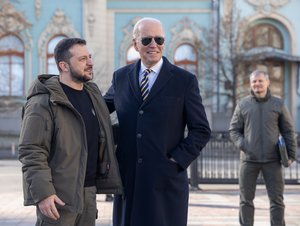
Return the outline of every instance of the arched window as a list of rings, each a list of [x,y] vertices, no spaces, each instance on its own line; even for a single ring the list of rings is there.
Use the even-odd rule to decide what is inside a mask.
[[[140,57],[139,52],[136,51],[134,47],[135,46],[130,46],[127,51],[126,58],[126,64],[131,64],[135,62],[140,59]]]
[[[283,49],[283,39],[281,33],[277,28],[270,24],[260,24],[250,28],[246,33],[245,38],[244,47],[246,50],[251,48],[258,47],[271,47],[279,49]]]
[[[13,35],[8,35],[0,38],[0,96],[20,96],[24,95],[24,47],[23,43],[17,36]]]
[[[176,65],[187,70],[192,73],[196,75],[198,74],[198,66],[197,53],[195,49],[192,45],[188,44],[182,44],[175,50],[174,59],[174,61],[175,65]]]
[[[47,73],[50,74],[59,74],[59,73],[54,57],[54,49],[58,42],[64,38],[66,38],[67,37],[63,35],[60,35],[52,37],[48,43],[47,52]]]
[[[281,60],[268,59],[256,61],[258,60],[253,59],[251,63],[245,63],[244,73],[249,73],[245,77],[244,86],[243,91],[246,95],[249,88],[249,80],[248,75],[253,71],[258,69],[266,71],[269,75],[271,84],[270,87],[272,94],[279,96],[283,98],[284,96],[284,62]],[[259,24],[252,27],[246,32],[244,43],[244,47],[247,51],[253,48],[258,48],[269,47],[277,49],[284,49],[283,37],[281,33],[274,25],[270,24]]]

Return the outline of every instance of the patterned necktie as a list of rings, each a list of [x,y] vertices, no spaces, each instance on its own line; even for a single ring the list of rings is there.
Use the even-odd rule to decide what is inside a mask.
[[[149,82],[148,78],[149,72],[150,74],[152,70],[151,69],[147,69],[145,70],[144,70],[143,74],[143,78],[142,78],[140,86],[141,90],[142,99],[145,100],[147,97],[149,93]]]

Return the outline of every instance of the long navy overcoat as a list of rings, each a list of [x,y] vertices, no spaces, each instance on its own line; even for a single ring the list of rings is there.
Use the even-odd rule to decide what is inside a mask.
[[[206,115],[199,92],[198,83],[196,77],[190,73],[170,63],[167,59],[163,56],[163,66],[146,100],[142,101],[138,80],[138,74],[141,62],[126,66],[118,70],[114,73],[112,85],[104,97],[111,112],[116,110],[119,122],[119,139],[116,153],[124,187],[124,196],[115,196],[114,207],[114,226],[186,226],[188,205],[188,181],[186,169],[199,154],[210,138],[210,130]],[[188,136],[183,137],[186,125],[188,129]],[[178,163],[171,162],[170,157],[174,158]]]

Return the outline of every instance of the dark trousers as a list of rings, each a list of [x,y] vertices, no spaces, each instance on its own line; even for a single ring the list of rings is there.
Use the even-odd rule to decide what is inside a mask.
[[[271,226],[285,226],[284,216],[284,212],[285,206],[283,200],[284,184],[284,180],[282,172],[282,167],[279,162],[259,163],[248,162],[240,161],[240,175],[239,179],[240,193],[240,205],[239,218],[241,226],[254,226],[254,215],[255,209],[253,201],[255,197],[256,186],[256,182],[259,174],[261,172],[263,176],[266,186],[268,196],[270,203],[270,216]]]
[[[63,209],[59,209],[60,218],[58,220],[54,220],[49,218],[45,216],[40,212],[38,206],[37,209],[37,219],[36,226],[91,226],[95,226],[95,222],[97,217],[96,194],[96,187],[94,186],[92,187],[88,187],[84,188],[84,208],[82,213],[73,213],[69,211]]]

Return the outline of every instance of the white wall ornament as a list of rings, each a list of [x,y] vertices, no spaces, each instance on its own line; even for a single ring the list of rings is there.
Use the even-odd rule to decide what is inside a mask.
[[[201,43],[199,37],[201,37],[202,30],[199,26],[198,24],[191,20],[187,17],[185,17],[177,23],[176,24],[175,26],[170,29],[171,30],[172,38],[170,42],[171,43],[172,43],[173,48],[168,48],[168,56],[171,60],[173,58],[174,52],[176,47],[183,43],[189,43],[193,45],[194,46],[200,47]]]
[[[87,18],[88,27],[90,36],[93,37],[94,33],[93,30],[94,32],[94,28],[96,19],[94,15],[92,14],[90,14]]]
[[[80,35],[75,29],[73,25],[70,21],[65,14],[63,10],[58,9],[54,14],[51,21],[41,35],[40,39],[39,40],[39,56],[42,57],[46,53],[46,49],[47,43],[52,36],[59,35],[65,35],[69,37],[80,37]]]
[[[33,25],[27,21],[25,15],[15,9],[14,5],[8,2],[5,2],[1,1],[0,4],[0,37],[5,35],[6,34],[12,33],[18,35],[23,39],[25,46],[26,49],[29,49],[32,45],[32,39],[29,32],[29,28]]]
[[[63,10],[58,9],[54,14],[51,21],[50,22],[46,28],[42,33],[39,40],[38,45],[39,50],[40,68],[40,73],[45,73],[46,71],[46,62],[47,44],[52,37],[58,35],[65,35],[68,37],[81,37],[81,36],[76,30],[73,25],[65,14]]]
[[[5,4],[1,4],[0,13],[0,35],[4,33],[18,33],[32,26],[31,25],[28,21],[27,23],[25,16],[21,13],[16,10],[12,4],[8,3],[3,3]]]
[[[41,10],[42,6],[41,8],[42,2],[42,0],[35,0],[35,14],[37,19],[39,19],[41,14]]]
[[[290,1],[288,0],[248,0],[248,2],[256,7],[258,11],[263,12],[261,13],[269,14],[278,8],[283,6],[287,4]]]
[[[126,64],[126,53],[127,49],[133,44],[132,38],[133,40],[133,34],[132,34],[134,26],[135,25],[137,21],[141,19],[141,17],[136,17],[131,20],[130,20],[128,24],[122,28],[123,34],[124,32],[124,37],[120,45],[120,51],[119,49],[120,57],[120,66],[122,66]]]
[[[185,17],[179,21],[170,29],[171,39],[169,43],[171,44],[170,47],[164,48],[167,49],[167,54],[166,56],[172,61],[173,61],[176,48],[182,44],[189,44],[196,48],[196,50],[198,55],[198,59],[202,58],[201,57],[201,54],[203,54],[203,49],[204,47],[201,39],[203,30],[196,22],[192,20],[188,17]],[[205,68],[204,61],[205,60],[199,60],[199,62],[197,72],[198,70],[198,76],[202,78],[203,78]],[[205,88],[203,88],[203,83],[199,81],[200,90],[205,90]],[[204,99],[206,96],[206,92],[202,94]],[[200,80],[203,81],[202,79]]]

